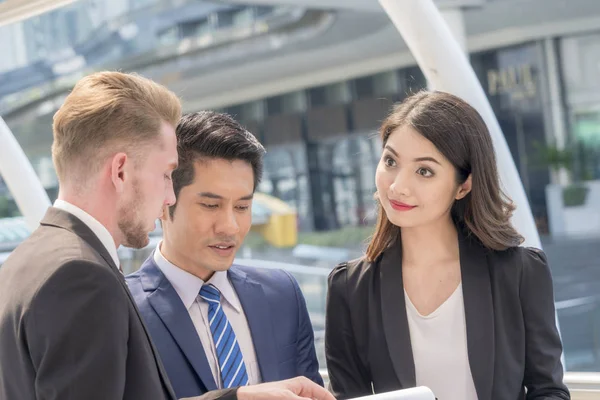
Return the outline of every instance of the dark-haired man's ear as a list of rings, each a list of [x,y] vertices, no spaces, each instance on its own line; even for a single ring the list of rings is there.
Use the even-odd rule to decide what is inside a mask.
[[[472,187],[472,175],[469,175],[465,182],[459,186],[457,194],[455,198],[456,200],[460,200],[464,198],[471,191]]]

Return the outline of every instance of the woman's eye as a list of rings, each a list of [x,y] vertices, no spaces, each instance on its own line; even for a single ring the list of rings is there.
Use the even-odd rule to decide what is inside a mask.
[[[385,157],[384,162],[386,166],[391,167],[395,166],[395,160],[389,157]]]
[[[424,177],[429,177],[433,176],[433,172],[426,168],[419,168],[416,173]]]

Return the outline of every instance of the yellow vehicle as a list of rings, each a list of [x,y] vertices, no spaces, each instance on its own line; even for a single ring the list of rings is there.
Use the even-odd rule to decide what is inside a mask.
[[[271,245],[275,247],[292,247],[296,245],[298,239],[297,214],[295,209],[283,201],[275,197],[262,193],[255,193],[253,201],[253,205],[252,216],[253,220],[251,230],[260,234]]]

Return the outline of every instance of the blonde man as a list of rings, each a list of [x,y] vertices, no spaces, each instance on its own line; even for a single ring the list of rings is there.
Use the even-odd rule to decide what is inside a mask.
[[[148,236],[163,208],[175,203],[171,177],[178,161],[175,128],[181,116],[180,102],[175,95],[162,86],[139,76],[113,72],[102,72],[85,77],[78,83],[54,117],[52,154],[60,185],[58,200],[47,212],[38,229],[15,250],[0,270],[0,400],[174,400],[175,395],[120,270],[117,248],[122,245],[139,248],[148,244]],[[279,383],[209,392],[202,399],[264,400],[303,397],[332,400],[331,395],[305,381],[296,379]]]
[[[49,208],[38,229],[14,251],[0,270],[0,398],[8,400],[53,399],[171,399],[170,387],[124,283],[117,254],[119,244],[141,248],[148,243],[148,236],[163,206],[175,203],[170,177],[177,164],[175,127],[180,117],[181,107],[178,98],[165,88],[142,77],[114,72],[103,72],[83,78],[74,88],[54,117],[52,154],[60,185],[58,200]]]

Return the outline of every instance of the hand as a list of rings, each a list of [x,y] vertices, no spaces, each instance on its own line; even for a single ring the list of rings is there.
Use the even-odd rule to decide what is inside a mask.
[[[240,387],[237,392],[237,396],[238,400],[335,400],[332,394],[322,387],[304,377],[299,377],[282,381]]]

